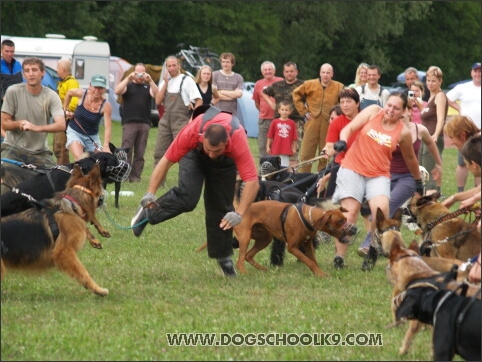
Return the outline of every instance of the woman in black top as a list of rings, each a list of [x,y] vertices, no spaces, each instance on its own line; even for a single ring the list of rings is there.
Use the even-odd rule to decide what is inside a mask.
[[[195,80],[197,86],[201,94],[203,102],[203,105],[214,105],[219,99],[219,98],[216,86],[212,86],[212,70],[210,66],[205,65],[200,67],[197,73]]]

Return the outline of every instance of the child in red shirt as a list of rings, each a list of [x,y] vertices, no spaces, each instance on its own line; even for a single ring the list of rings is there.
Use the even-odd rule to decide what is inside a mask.
[[[268,154],[281,157],[281,167],[289,167],[289,157],[297,152],[297,128],[295,122],[288,117],[292,111],[292,105],[286,101],[281,101],[278,105],[278,111],[280,117],[272,120],[267,136],[267,143],[266,150]]]

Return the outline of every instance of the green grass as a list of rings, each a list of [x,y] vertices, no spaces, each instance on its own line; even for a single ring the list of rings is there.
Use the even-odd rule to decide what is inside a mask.
[[[339,271],[333,269],[334,244],[322,245],[317,251],[317,258],[321,268],[331,275],[325,279],[315,278],[307,267],[288,254],[283,268],[269,267],[269,248],[258,254],[257,260],[270,269],[266,272],[259,271],[247,264],[248,275],[239,275],[235,280],[223,278],[215,261],[208,258],[206,252],[196,253],[195,249],[205,242],[204,209],[201,202],[195,210],[155,226],[149,225],[139,239],[127,228],[147,185],[152,168],[152,157],[157,129],[151,131],[142,182],[137,184],[124,183],[121,189],[134,191],[134,197],[120,197],[120,209],[113,208],[113,195],[107,198],[106,213],[98,211],[100,222],[113,234],[110,239],[99,238],[105,248],[101,250],[92,249],[87,243],[78,255],[98,285],[109,289],[109,295],[104,298],[93,295],[63,274],[54,270],[36,277],[9,271],[1,286],[1,360],[431,360],[431,336],[428,330],[418,334],[408,355],[399,357],[398,351],[407,327],[385,328],[392,322],[390,308],[391,287],[385,276],[386,259],[381,258],[372,272],[365,273],[360,270],[362,259],[355,254],[361,237],[349,249],[346,261],[349,268]],[[343,336],[349,333],[380,333],[383,346],[169,346],[165,334],[177,332],[233,333],[339,333]],[[455,192],[454,172],[456,163],[456,149],[446,149],[443,154],[444,164],[443,194],[449,195]],[[158,191],[158,196],[176,184],[177,172],[175,166],[169,174],[166,186]],[[120,146],[121,128],[119,123],[114,123],[112,142]],[[410,241],[415,235],[404,227],[405,240]],[[256,153],[256,139],[249,139],[252,150]]]

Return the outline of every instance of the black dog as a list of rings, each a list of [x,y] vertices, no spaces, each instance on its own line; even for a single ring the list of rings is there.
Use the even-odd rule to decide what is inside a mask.
[[[109,178],[103,179],[103,185],[104,189],[107,189],[107,184],[113,182],[115,187],[115,201],[114,206],[119,209],[119,198],[121,186],[121,182],[126,180],[129,175],[128,173],[123,179],[115,178]],[[115,147],[112,143],[109,143],[109,148],[112,153],[118,160],[123,162],[127,162],[127,155],[131,148],[119,148]],[[130,166],[129,168],[129,174],[130,172]]]
[[[453,291],[447,290],[439,290],[429,287],[415,287],[407,290],[403,300],[397,309],[396,314],[397,321],[403,318],[415,319],[423,323],[433,325],[433,333],[432,337],[433,343],[434,360],[445,361],[453,360],[454,354],[459,355],[466,360],[475,361],[481,361],[481,303],[480,299],[475,299],[476,295],[469,297],[457,294]]]
[[[124,181],[129,175],[131,168],[125,161],[121,161],[113,154],[103,152],[99,152],[91,155],[74,163],[58,166],[50,169],[40,170],[36,170],[37,174],[30,178],[21,182],[11,190],[1,195],[1,216],[5,216],[23,211],[33,206],[29,201],[29,197],[38,200],[52,198],[55,192],[64,190],[71,174],[74,164],[78,164],[81,168],[84,174],[88,173],[96,163],[99,163],[103,184]],[[11,172],[16,172],[14,167]]]

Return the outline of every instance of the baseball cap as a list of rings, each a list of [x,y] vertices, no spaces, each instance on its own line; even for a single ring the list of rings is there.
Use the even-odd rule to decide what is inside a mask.
[[[106,77],[102,75],[99,74],[95,74],[91,79],[91,85],[95,87],[101,87],[106,88]]]
[[[471,69],[473,70],[476,69],[481,69],[481,63],[479,62],[477,63],[475,63],[473,64]]]

